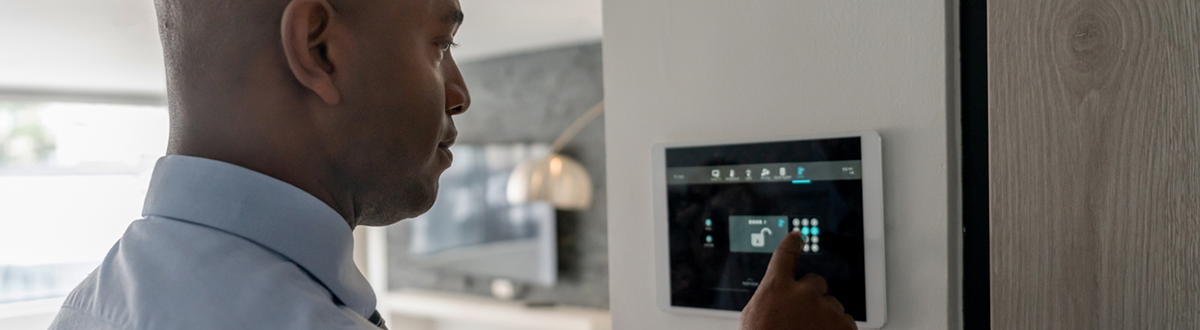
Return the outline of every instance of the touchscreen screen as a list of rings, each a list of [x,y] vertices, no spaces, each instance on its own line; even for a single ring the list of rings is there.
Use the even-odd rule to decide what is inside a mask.
[[[673,306],[741,311],[753,295],[764,275],[772,253],[788,231],[800,231],[805,238],[805,251],[795,270],[796,278],[811,272],[823,276],[829,284],[829,292],[843,304],[847,313],[859,321],[866,321],[863,228],[863,201],[861,137],[714,146],[669,148],[665,149],[667,189],[671,302]]]

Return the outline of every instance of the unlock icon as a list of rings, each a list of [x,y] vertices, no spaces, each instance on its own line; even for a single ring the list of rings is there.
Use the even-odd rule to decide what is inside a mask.
[[[773,233],[769,228],[764,228],[758,233],[750,233],[751,239],[751,246],[756,247],[764,247],[765,243],[765,235]]]

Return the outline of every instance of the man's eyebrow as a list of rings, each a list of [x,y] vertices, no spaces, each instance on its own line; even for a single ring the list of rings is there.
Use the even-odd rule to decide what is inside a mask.
[[[445,16],[444,20],[447,24],[460,25],[462,24],[464,18],[464,14],[461,10],[457,9],[453,9],[449,14]]]

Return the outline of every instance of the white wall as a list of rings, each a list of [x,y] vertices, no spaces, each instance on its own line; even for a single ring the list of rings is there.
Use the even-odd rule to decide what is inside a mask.
[[[878,129],[883,137],[889,314],[885,329],[942,329],[957,325],[957,260],[951,253],[956,250],[957,204],[955,108],[947,88],[952,73],[948,59],[948,0],[867,1],[861,0],[604,0],[604,65],[605,75],[611,295],[615,329],[736,329],[736,321],[663,313],[654,304],[650,149],[654,142],[864,129]]]

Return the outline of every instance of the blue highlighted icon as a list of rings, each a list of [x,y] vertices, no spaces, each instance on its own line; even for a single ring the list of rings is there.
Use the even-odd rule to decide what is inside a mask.
[[[782,228],[783,227],[784,227],[786,222],[785,219],[779,219],[778,222],[778,226]]]
[[[811,180],[793,180],[792,183],[795,184],[807,184],[811,183]]]
[[[710,235],[708,236],[706,236],[706,242],[711,243],[713,240],[712,236]]]
[[[801,232],[802,235],[807,236],[811,233],[810,232],[809,227],[802,227]]]
[[[811,232],[813,236],[815,236],[819,235],[819,229],[816,227],[812,227]]]
[[[710,219],[706,219],[705,224],[707,226],[711,227],[712,225],[712,220]]]
[[[797,170],[797,177],[803,177],[804,175],[805,168],[803,167],[798,167]]]

